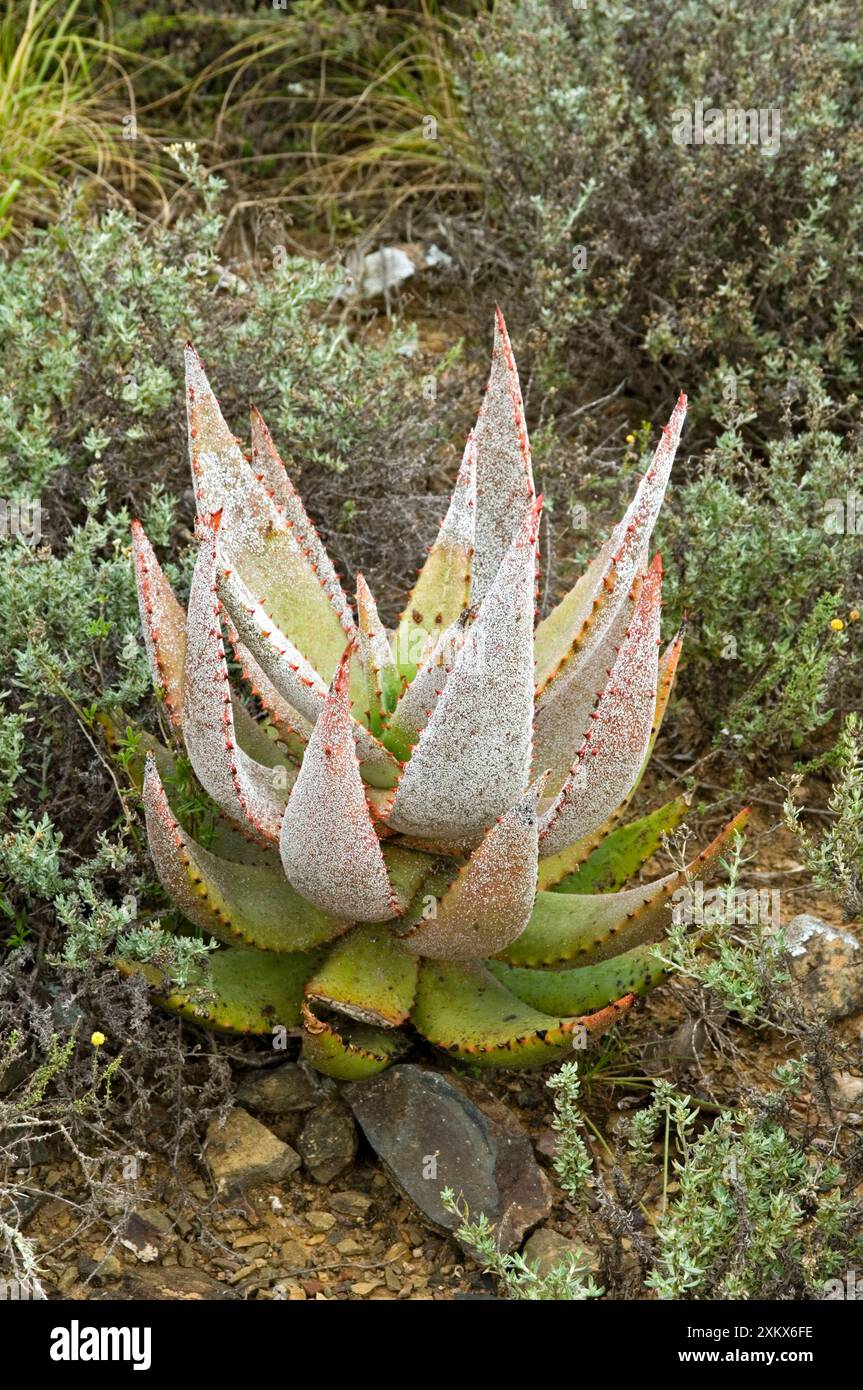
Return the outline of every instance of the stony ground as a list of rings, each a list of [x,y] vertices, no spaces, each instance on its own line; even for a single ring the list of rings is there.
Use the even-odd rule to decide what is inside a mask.
[[[567,1201],[555,1177],[552,1099],[541,1074],[457,1078],[429,1053],[412,1059],[369,1094],[319,1078],[291,1059],[249,1057],[265,1065],[235,1067],[236,1107],[210,1123],[199,1159],[189,1157],[177,1170],[154,1157],[125,1172],[118,1163],[106,1175],[104,1207],[96,1212],[81,1163],[46,1157],[18,1177],[38,1193],[26,1232],[39,1254],[47,1296],[64,1299],[439,1300],[495,1293],[487,1276],[440,1225],[449,1221],[436,1196],[443,1182],[465,1191],[476,1210],[485,1199],[504,1215],[505,1243],[516,1248],[528,1237],[527,1254],[546,1268],[566,1249],[586,1250],[600,1279],[608,1251]],[[773,1066],[795,1053],[794,1042],[774,1032],[755,1034],[726,1019],[721,1049],[688,1015],[674,986],[651,995],[625,1027],[620,1051],[588,1077],[585,1092],[590,1144],[598,1166],[608,1171],[615,1132],[631,1108],[644,1101],[648,1079],[667,1075],[704,1103],[706,1116],[740,1101],[749,1087],[767,1086]],[[860,1132],[863,1120],[863,970],[855,930],[840,926],[834,903],[809,892],[793,894],[793,912],[806,908],[834,922],[808,938],[794,968],[807,1000],[838,1013],[831,1027],[850,1061],[832,1080],[843,1123]],[[761,816],[756,816],[755,843],[762,843],[755,875],[794,874],[793,846]],[[157,1135],[140,1135],[134,1147],[147,1152]]]

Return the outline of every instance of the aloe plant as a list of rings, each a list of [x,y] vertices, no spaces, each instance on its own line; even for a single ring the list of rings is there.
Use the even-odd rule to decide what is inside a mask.
[[[647,552],[682,430],[687,402],[682,394],[626,514],[571,592],[538,625],[534,614],[540,499],[535,495],[519,380],[503,318],[498,314],[489,384],[447,510],[394,634],[387,635],[363,576],[358,576],[356,615],[259,414],[252,412],[250,455],[229,432],[195,350],[186,353],[189,442],[197,510],[197,555],[187,611],[178,603],[139,523],[133,526],[133,551],[147,652],[176,748],[151,741],[142,783],[151,854],[164,888],[186,919],[219,942],[206,985],[179,990],[155,966],[125,965],[148,975],[166,1006],[204,1024],[253,1033],[301,1026],[303,1053],[316,1068],[341,1078],[369,1075],[387,1066],[406,1044],[405,1023],[448,1054],[475,1064],[522,1066],[551,1060],[609,1028],[662,973],[651,946],[665,931],[673,892],[714,859],[733,824],[684,871],[626,889],[622,887],[684,814],[682,798],[625,827],[621,817],[643,774],[674,680],[682,638],[660,653],[661,563]],[[189,833],[187,759],[200,786],[194,805],[213,805],[206,838]]]

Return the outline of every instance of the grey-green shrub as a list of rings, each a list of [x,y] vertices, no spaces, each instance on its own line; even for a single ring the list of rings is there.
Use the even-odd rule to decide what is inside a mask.
[[[612,0],[577,7],[549,0],[505,0],[460,36],[461,80],[467,123],[485,179],[485,233],[511,274],[510,293],[520,298],[543,384],[557,386],[562,404],[593,400],[623,380],[627,403],[652,415],[671,390],[684,385],[693,399],[692,438],[709,439],[731,404],[749,416],[751,437],[763,442],[816,398],[828,396],[836,403],[836,428],[853,425],[862,351],[857,326],[863,282],[859,245],[863,220],[863,136],[857,121],[862,54],[859,9],[849,0],[802,7],[789,0],[753,7],[736,0],[707,9],[695,0],[662,0],[643,8]],[[702,98],[708,108],[780,109],[779,146],[675,143],[674,113]]]

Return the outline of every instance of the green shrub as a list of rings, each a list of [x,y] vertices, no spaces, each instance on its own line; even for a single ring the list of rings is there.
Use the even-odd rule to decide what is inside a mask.
[[[192,150],[176,152],[188,181],[186,214],[170,228],[144,226],[116,209],[92,220],[70,209],[58,225],[33,232],[19,253],[0,261],[0,498],[39,500],[42,540],[0,526],[0,610],[6,695],[0,710],[0,940],[14,946],[38,929],[52,944],[57,916],[68,930],[67,963],[101,952],[119,931],[134,955],[160,941],[158,921],[134,925],[135,913],[116,916],[116,903],[146,885],[151,872],[137,833],[123,768],[106,752],[100,722],[134,714],[150,687],[137,609],[129,545],[129,520],[139,515],[157,546],[172,544],[180,558],[169,570],[182,593],[194,506],[189,477],[180,363],[186,338],[227,364],[227,415],[240,432],[252,400],[264,412],[334,556],[360,563],[385,596],[434,530],[441,505],[433,489],[443,468],[436,455],[441,406],[422,399],[411,334],[394,330],[368,345],[352,339],[339,311],[330,312],[338,273],[277,248],[271,266],[246,282],[225,269],[219,257],[222,185],[202,171]],[[114,863],[102,862],[97,831],[111,831],[118,852]],[[381,545],[379,518],[387,509],[387,545]],[[192,943],[178,962],[184,973],[195,951]]]
[[[821,761],[833,767],[835,781],[829,804],[830,820],[824,833],[815,840],[803,823],[803,811],[793,797],[803,778],[796,777],[785,803],[785,823],[797,837],[805,865],[817,886],[830,892],[837,899],[849,921],[859,917],[863,912],[863,730],[858,714],[849,714],[833,750]]]
[[[853,423],[862,354],[852,306],[860,301],[863,141],[857,118],[861,64],[859,14],[851,0],[801,8],[790,0],[753,8],[736,1],[707,9],[695,0],[664,0],[639,8],[614,0],[578,7],[547,0],[505,0],[461,36],[463,95],[476,163],[485,171],[485,224],[497,266],[509,264],[533,338],[538,373],[567,403],[593,400],[624,381],[627,405],[652,415],[677,385],[694,397],[693,442],[711,438],[731,402],[749,418],[753,440],[776,438],[781,424],[801,416],[808,403],[830,396],[836,403],[836,429]],[[716,108],[780,108],[780,146],[674,143],[672,113],[697,101]]]
[[[692,406],[684,442],[691,459],[679,469],[660,537],[668,575],[668,630],[687,613],[691,620],[680,689],[695,712],[695,748],[706,734],[735,757],[762,758],[812,740],[833,709],[848,709],[863,678],[857,632],[834,636],[829,624],[860,602],[863,536],[825,531],[827,499],[847,499],[861,473],[857,386],[863,361],[856,311],[863,285],[859,247],[863,209],[863,143],[857,113],[862,54],[857,7],[844,0],[806,9],[784,0],[752,10],[737,2],[707,9],[693,0],[663,0],[641,9],[613,0],[579,7],[546,0],[504,0],[461,33],[461,89],[474,166],[485,171],[482,237],[473,239],[476,275],[484,263],[511,318],[524,327],[515,344],[537,387],[527,397],[553,401],[540,464],[555,507],[553,540],[562,565],[582,560],[598,509],[612,516],[627,485],[614,470],[610,450],[628,430],[631,468],[646,450],[646,420],[659,421],[678,387],[687,390]],[[780,108],[779,147],[677,144],[673,138],[675,111],[700,99],[717,108]],[[572,540],[573,508],[586,519]]]

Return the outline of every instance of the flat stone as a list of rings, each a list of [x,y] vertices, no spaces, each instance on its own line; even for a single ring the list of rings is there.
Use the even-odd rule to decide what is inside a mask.
[[[541,1228],[533,1233],[526,1242],[522,1253],[526,1263],[532,1267],[541,1278],[547,1276],[574,1257],[580,1266],[595,1270],[597,1263],[596,1257],[577,1243],[548,1228]]]
[[[374,1204],[374,1200],[365,1194],[353,1191],[344,1191],[331,1194],[329,1204],[333,1211],[359,1219],[365,1218]]]
[[[836,928],[809,914],[800,914],[791,920],[783,930],[788,945],[791,971],[800,985],[804,1001],[812,1010],[832,1020],[849,1017],[863,1010],[863,949],[851,931]]]
[[[860,1110],[863,1106],[863,1078],[856,1076],[847,1072],[837,1072],[832,1075],[834,1089],[838,1106],[845,1110]]]
[[[305,1219],[310,1228],[317,1233],[325,1233],[331,1230],[336,1224],[336,1218],[329,1212],[313,1210],[305,1213]]]
[[[133,1212],[128,1219],[121,1238],[121,1244],[135,1255],[138,1260],[144,1263],[152,1263],[161,1257],[176,1238],[169,1218],[157,1209],[147,1209]]]
[[[298,1241],[291,1239],[282,1243],[280,1250],[280,1257],[284,1267],[298,1270],[305,1269],[309,1263],[309,1256],[303,1247]]]
[[[403,1064],[376,1076],[344,1087],[342,1093],[396,1188],[403,1193],[430,1225],[449,1234],[461,1223],[443,1207],[439,1193],[448,1187],[467,1204],[472,1222],[482,1213],[489,1219],[501,1249],[507,1252],[520,1245],[526,1233],[550,1215],[551,1187],[536,1161],[529,1138],[510,1111],[479,1083],[453,1077],[413,1064]]]
[[[253,1112],[274,1115],[284,1115],[311,1109],[324,1099],[324,1089],[300,1063],[285,1063],[273,1069],[246,1074],[237,1090],[237,1097],[241,1104]]]
[[[330,1100],[311,1111],[300,1134],[297,1145],[306,1169],[314,1180],[324,1185],[352,1166],[355,1157],[358,1143],[357,1131],[351,1114],[339,1100]]]
[[[300,1167],[301,1161],[299,1154],[272,1134],[265,1126],[240,1107],[230,1112],[224,1127],[213,1121],[208,1128],[205,1155],[218,1195],[222,1195],[269,1182],[281,1182]]]

